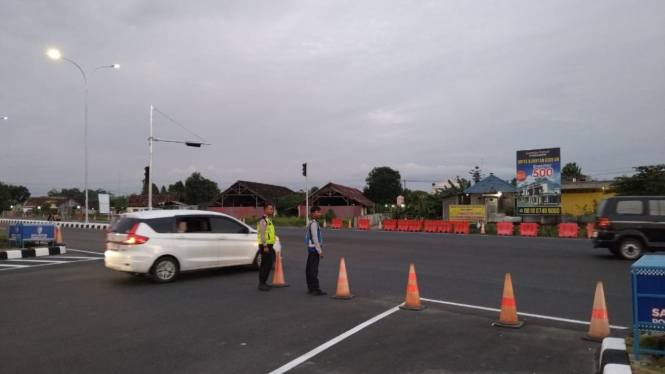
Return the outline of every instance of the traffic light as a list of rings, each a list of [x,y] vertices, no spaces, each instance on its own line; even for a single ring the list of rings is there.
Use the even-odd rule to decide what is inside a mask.
[[[302,175],[306,177],[307,175],[307,163],[303,163],[305,164],[302,164]]]
[[[145,183],[149,183],[150,169],[149,165],[144,168],[145,172],[144,170]]]

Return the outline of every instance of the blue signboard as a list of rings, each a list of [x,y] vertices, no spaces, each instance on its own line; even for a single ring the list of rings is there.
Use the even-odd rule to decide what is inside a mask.
[[[665,256],[659,255],[646,255],[632,265],[631,269],[633,297],[633,316],[634,336],[639,337],[639,332],[643,330],[648,331],[665,331]],[[665,351],[659,350],[640,349],[639,338],[636,337],[634,346],[635,358],[639,359],[640,353],[647,353],[659,355],[665,355]]]
[[[10,225],[9,234],[9,240],[16,242],[21,246],[24,241],[51,241],[55,239],[55,226],[47,224],[42,225],[40,224],[22,224],[18,224]]]

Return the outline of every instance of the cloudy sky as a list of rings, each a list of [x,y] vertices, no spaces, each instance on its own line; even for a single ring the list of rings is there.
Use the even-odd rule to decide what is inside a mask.
[[[218,183],[222,190],[238,179],[304,188],[301,163],[309,162],[311,186],[333,182],[361,188],[368,172],[375,166],[389,166],[399,170],[413,188],[426,189],[429,184],[458,175],[469,178],[468,171],[482,161],[483,169],[510,180],[515,174],[515,151],[560,146],[563,162],[576,161],[586,173],[603,180],[629,171],[632,166],[665,162],[665,1],[406,1],[378,0],[360,1],[112,1],[4,0],[0,28],[0,115],[10,119],[0,122],[0,182],[26,185],[37,196],[52,188],[84,187],[84,96],[82,75],[72,63],[48,59],[46,50],[56,48],[88,72],[101,65],[122,64],[120,69],[99,69],[89,77],[89,108],[90,186],[126,194],[138,192],[148,158],[149,108],[151,104],[213,145],[197,149],[163,142],[155,144],[154,182],[161,187],[185,178],[195,170]],[[156,112],[155,137],[195,141],[192,136]]]

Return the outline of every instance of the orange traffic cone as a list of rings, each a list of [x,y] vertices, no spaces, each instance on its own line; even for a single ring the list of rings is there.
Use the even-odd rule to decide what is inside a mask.
[[[426,308],[426,306],[423,306],[420,301],[419,290],[418,291],[417,281],[414,264],[410,264],[410,268],[409,272],[407,290],[405,304],[398,306],[402,309],[418,311]]]
[[[596,341],[601,341],[610,334],[610,329],[604,293],[603,283],[599,281],[597,284],[592,313],[591,321],[589,330],[586,336],[586,339]]]
[[[273,276],[273,281],[271,285],[274,288],[288,287],[290,285],[285,283],[282,266],[281,257],[281,252],[276,252],[276,262],[274,271]]]
[[[351,218],[348,223],[348,229],[352,229],[353,228],[352,225],[353,218]]]
[[[382,222],[380,219],[378,225],[378,230],[382,230],[383,229],[382,226]]]
[[[327,227],[327,223],[325,218],[324,220],[323,227],[326,228]]]
[[[338,282],[336,294],[331,298],[340,299],[350,299],[356,297],[350,294],[350,292],[346,270],[344,258],[342,258],[340,264]]]
[[[510,273],[506,273],[505,278],[503,296],[499,321],[494,323],[493,326],[515,328],[521,328],[524,323],[519,321],[517,315],[516,306]]]
[[[485,227],[483,222],[481,225],[481,229],[480,234],[484,234],[486,233],[485,231]]]
[[[59,226],[55,226],[55,238],[54,242],[55,246],[59,246],[64,244],[63,241],[61,232],[61,228]]]

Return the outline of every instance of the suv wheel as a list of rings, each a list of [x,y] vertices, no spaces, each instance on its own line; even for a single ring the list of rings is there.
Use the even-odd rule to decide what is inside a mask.
[[[622,258],[629,260],[633,260],[637,259],[641,257],[643,253],[643,247],[642,242],[636,239],[631,238],[623,240],[619,246],[619,253]]]
[[[177,262],[174,258],[170,257],[164,257],[157,260],[153,266],[151,273],[152,277],[155,282],[162,283],[167,283],[173,281],[179,273],[179,267]]]
[[[252,269],[253,268],[258,271],[261,267],[261,250],[257,251],[256,256],[252,265]],[[275,267],[276,262],[276,258],[277,257],[273,256],[273,264],[272,269],[276,268]]]

